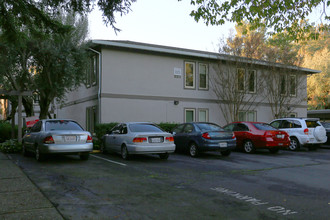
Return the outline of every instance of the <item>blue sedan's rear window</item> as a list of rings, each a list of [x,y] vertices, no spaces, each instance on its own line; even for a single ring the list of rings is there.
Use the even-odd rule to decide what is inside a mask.
[[[215,124],[201,123],[197,123],[199,124],[196,124],[198,128],[202,131],[224,131],[223,128],[222,128],[219,126]]]
[[[133,124],[129,125],[129,127],[132,133],[133,132],[163,132],[160,128],[152,124]]]
[[[81,131],[83,130],[81,126],[75,122],[71,121],[63,120],[57,120],[55,121],[47,121],[45,124],[45,129],[46,131],[57,130],[77,130]]]

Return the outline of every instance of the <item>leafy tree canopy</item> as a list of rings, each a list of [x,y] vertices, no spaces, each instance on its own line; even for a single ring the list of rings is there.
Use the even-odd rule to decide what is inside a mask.
[[[242,24],[242,20],[246,20],[251,24],[251,28],[256,28],[264,25],[268,28],[272,28],[276,32],[281,32],[285,30],[294,38],[299,39],[302,37],[302,33],[311,32],[311,25],[306,25],[306,23],[301,23],[301,21],[306,20],[308,16],[317,6],[322,5],[323,10],[320,14],[320,18],[324,19],[326,23],[330,21],[330,16],[326,14],[326,8],[330,6],[330,0],[315,0],[311,1],[301,0],[267,0],[263,1],[257,0],[233,0],[229,1],[209,0],[191,0],[191,4],[196,6],[197,8],[191,12],[191,16],[197,21],[202,20],[208,25],[222,25],[227,21]],[[314,35],[310,35],[309,37],[314,37]],[[329,26],[324,26],[322,27],[326,28]]]

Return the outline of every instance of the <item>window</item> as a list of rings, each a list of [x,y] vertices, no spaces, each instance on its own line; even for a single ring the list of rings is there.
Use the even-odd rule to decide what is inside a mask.
[[[287,93],[287,86],[286,88],[287,83],[287,79],[286,75],[280,75],[280,82],[279,87],[281,96],[282,95],[286,95]]]
[[[290,75],[289,78],[289,88],[290,96],[296,96],[296,75]]]
[[[242,93],[245,89],[245,69],[241,68],[238,68],[237,71],[237,87],[238,91],[242,91]]]
[[[94,132],[96,121],[97,123],[97,120],[96,115],[97,117],[96,110],[96,106],[94,106],[86,108],[86,130],[90,131],[92,133]]]
[[[194,122],[195,120],[195,109],[185,109],[185,122]]]
[[[199,109],[198,112],[198,121],[201,122],[208,122],[208,109]]]
[[[239,123],[235,124],[235,125],[233,129],[233,131],[249,131],[249,128],[244,124]]]
[[[256,121],[256,112],[254,111],[239,111],[239,121],[252,121],[252,122]]]
[[[190,133],[194,131],[194,126],[191,124],[186,124],[186,126],[184,128],[183,133]]]
[[[248,76],[246,77],[248,77],[247,81],[248,87],[248,92],[251,93],[256,93],[256,71],[254,70],[249,70],[248,72]]]
[[[207,90],[208,88],[208,68],[207,64],[199,64],[199,89]]]
[[[87,87],[94,86],[97,84],[97,77],[99,69],[99,63],[98,56],[96,55],[94,55],[90,57],[90,59],[86,74],[86,85]]]
[[[194,89],[195,87],[195,63],[191,62],[186,62],[185,65],[185,88],[190,88]]]

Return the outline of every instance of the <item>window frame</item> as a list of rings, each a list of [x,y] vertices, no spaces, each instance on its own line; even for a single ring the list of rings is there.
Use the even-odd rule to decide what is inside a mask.
[[[244,121],[253,122],[257,122],[257,111],[251,110],[247,110],[249,111],[239,111],[238,114],[243,113],[244,115],[244,120],[241,120],[239,115],[239,119],[238,117],[239,121]],[[254,120],[252,121],[248,120],[248,115],[249,113],[253,113],[253,116]]]
[[[236,73],[237,80],[236,85],[237,83],[237,91],[241,92],[245,92],[245,86],[246,88],[245,82],[246,72],[245,68],[237,68]],[[242,80],[243,78],[243,83],[239,83],[241,82],[239,81],[241,77],[240,76],[240,72],[238,71],[243,70],[243,75]],[[240,89],[240,85],[244,86],[242,87],[244,88]]]
[[[293,74],[290,74],[289,77],[289,82],[288,80],[289,86],[288,86],[289,88],[289,95],[292,97],[296,97],[297,95],[297,76]],[[294,94],[290,93],[292,92],[292,85],[291,81],[293,76],[294,80]]]
[[[209,69],[208,64],[204,63],[199,63],[198,66],[198,77],[199,75],[198,80],[199,78],[198,83],[198,89],[201,90],[209,90]],[[201,87],[201,75],[205,75],[205,87]],[[201,74],[201,66],[205,66],[205,74]]]
[[[279,93],[281,96],[285,96],[288,94],[287,81],[288,83],[287,76],[286,74],[285,74],[280,74],[279,87]],[[284,85],[284,93],[282,93],[282,85]],[[282,83],[282,76],[284,80],[284,83]]]
[[[187,119],[187,111],[192,111],[193,113],[193,120],[191,122],[195,122],[196,120],[196,109],[194,108],[185,108],[184,111],[184,122],[187,123],[188,123],[191,121],[188,122]]]
[[[255,94],[257,91],[256,92],[257,88],[256,90],[257,84],[257,71],[255,70],[250,70],[252,69],[248,70],[247,79],[246,78],[247,84],[246,82],[247,86],[247,92],[253,94]],[[253,91],[250,90],[250,74],[253,73],[254,76],[253,85],[254,83],[253,87]]]
[[[184,64],[184,72],[185,70],[184,75],[185,73],[184,82],[184,88],[187,89],[196,89],[196,63],[191,61],[185,61]],[[192,75],[192,80],[193,86],[187,86],[187,64],[188,64],[193,66]]]
[[[205,108],[199,108],[198,111],[198,122],[209,122],[209,109]],[[200,118],[200,112],[203,112],[201,111],[205,111],[206,115],[205,117],[206,121],[201,121]]]

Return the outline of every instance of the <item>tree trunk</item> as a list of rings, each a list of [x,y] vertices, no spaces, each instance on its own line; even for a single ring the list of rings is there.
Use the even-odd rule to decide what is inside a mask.
[[[25,98],[23,97],[22,101],[27,118],[28,117],[34,116],[33,100],[34,99],[29,98]]]

